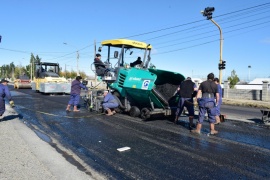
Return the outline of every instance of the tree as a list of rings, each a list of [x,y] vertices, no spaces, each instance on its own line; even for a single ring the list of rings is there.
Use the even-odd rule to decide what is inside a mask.
[[[26,68],[21,65],[17,65],[15,68],[14,72],[14,76],[15,78],[19,78],[20,76],[25,74],[26,75],[28,76]]]
[[[229,84],[230,88],[234,88],[234,87],[240,80],[236,74],[236,72],[234,69],[231,73],[231,75],[232,76],[228,77],[228,81],[231,82]]]

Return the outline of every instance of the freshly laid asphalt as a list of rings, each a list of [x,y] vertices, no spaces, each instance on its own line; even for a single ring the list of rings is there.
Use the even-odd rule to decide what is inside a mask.
[[[67,180],[72,179],[78,179],[82,180],[87,179],[107,179],[90,168],[86,171],[91,172],[87,174],[68,162],[65,158],[46,142],[42,140],[22,121],[17,113],[7,104],[6,106],[7,110],[1,120],[0,125],[0,180],[8,180],[12,179],[21,180],[28,179],[26,180],[43,179],[63,179]],[[253,103],[257,107],[266,108],[270,104],[257,101],[249,101],[248,104]],[[243,106],[243,101],[228,101],[228,100],[223,103],[228,104],[242,103]],[[242,121],[247,121],[244,119],[239,119],[235,118],[235,120]],[[232,120],[235,117],[231,117]]]

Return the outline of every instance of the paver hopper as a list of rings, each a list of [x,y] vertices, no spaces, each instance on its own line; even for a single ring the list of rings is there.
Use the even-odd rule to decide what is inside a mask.
[[[162,114],[166,116],[169,116],[173,114],[176,107],[176,96],[174,96],[176,90],[179,85],[185,78],[182,74],[159,69],[156,69],[154,65],[149,64],[151,59],[150,55],[152,46],[143,42],[123,39],[106,40],[102,42],[102,46],[106,46],[108,49],[108,53],[107,64],[111,64],[110,59],[116,59],[117,61],[115,65],[110,67],[111,70],[106,73],[102,76],[103,81],[107,82],[109,88],[118,99],[120,103],[118,111],[125,112],[134,117],[140,117],[143,119],[147,119],[156,114]],[[134,67],[132,67],[125,60],[129,59],[127,56],[131,54],[132,50],[140,50],[143,55],[143,61]],[[97,111],[100,107],[100,102],[98,102],[96,107],[94,101],[100,101],[93,98],[92,107]],[[112,48],[118,48],[119,51],[115,51],[112,57],[110,53]],[[139,55],[139,52],[135,53]]]

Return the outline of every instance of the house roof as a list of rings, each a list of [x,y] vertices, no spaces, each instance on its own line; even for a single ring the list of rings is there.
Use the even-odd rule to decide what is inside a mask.
[[[268,81],[270,84],[270,78],[255,78],[255,79],[249,82],[248,84],[263,84],[263,81]]]

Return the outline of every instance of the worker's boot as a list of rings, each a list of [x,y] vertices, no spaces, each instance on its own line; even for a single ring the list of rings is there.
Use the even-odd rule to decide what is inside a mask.
[[[201,129],[202,125],[203,124],[198,123],[196,127],[196,129],[192,130],[191,129],[191,133],[198,134],[200,134]]]
[[[107,114],[105,115],[109,116],[113,115],[112,111],[109,109],[107,109]]]
[[[72,105],[67,105],[66,111],[70,111],[70,106]]]
[[[189,117],[189,129],[191,130],[196,127],[193,123],[193,117]]]
[[[75,112],[79,112],[81,110],[78,110],[77,106],[74,106],[73,112],[74,111]]]
[[[174,122],[176,125],[178,122],[179,116],[176,116]]]
[[[215,117],[216,122],[213,124],[220,124],[220,117],[218,115],[216,116]]]
[[[210,125],[210,134],[213,135],[218,134],[218,131],[215,130],[215,125],[216,124],[212,123]]]

